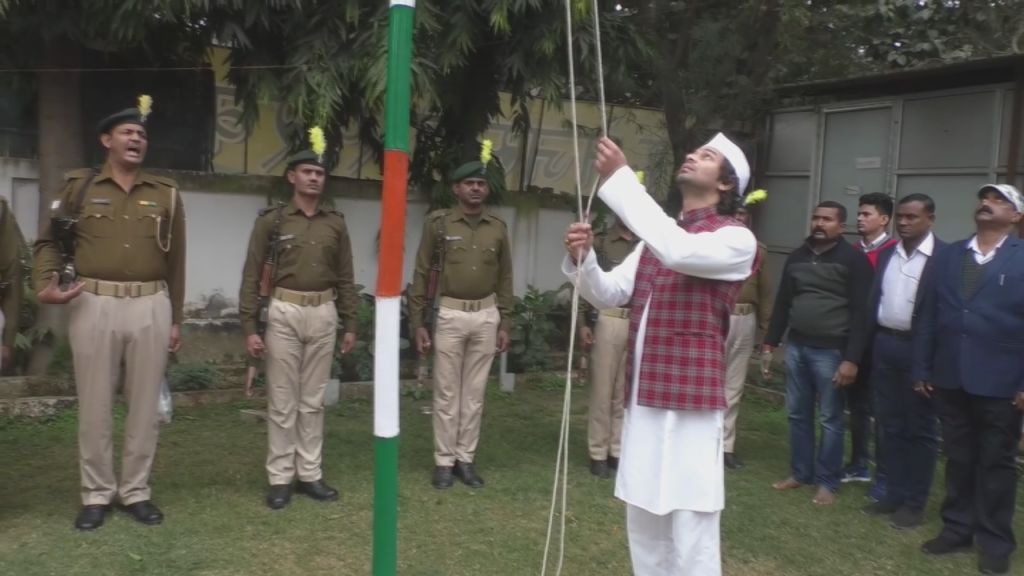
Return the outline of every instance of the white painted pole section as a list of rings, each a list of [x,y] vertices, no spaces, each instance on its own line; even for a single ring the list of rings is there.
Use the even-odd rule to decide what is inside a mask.
[[[399,397],[400,331],[401,297],[396,297],[376,298],[375,325],[374,372],[375,376],[374,395],[374,435],[379,438],[393,438],[399,436]]]

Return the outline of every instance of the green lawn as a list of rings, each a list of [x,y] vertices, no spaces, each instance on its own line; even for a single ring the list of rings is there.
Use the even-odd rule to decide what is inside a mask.
[[[143,527],[118,512],[96,533],[79,534],[70,526],[78,505],[74,413],[45,424],[0,423],[0,575],[306,575],[369,574],[371,558],[372,482],[372,410],[368,400],[349,396],[328,416],[325,458],[326,478],[342,491],[341,502],[323,505],[299,496],[287,510],[274,513],[263,507],[265,426],[239,419],[237,405],[178,410],[175,422],[164,429],[152,482],[156,500],[168,517],[161,527]],[[429,417],[420,411],[427,402],[404,398],[400,501],[400,573],[404,575],[524,575],[540,573],[562,394],[551,384],[522,389],[511,395],[490,393],[478,466],[488,485],[476,493],[460,485],[441,493],[429,487],[432,447]],[[844,488],[835,509],[814,508],[811,489],[775,494],[769,484],[787,474],[786,421],[781,407],[748,398],[741,416],[740,449],[748,467],[728,476],[728,500],[722,522],[726,575],[958,575],[975,573],[973,554],[938,560],[922,556],[917,546],[938,529],[934,505],[926,528],[904,534],[861,514],[865,487]],[[584,392],[577,388],[573,413],[567,551],[564,575],[629,574],[622,505],[613,498],[613,482],[595,479],[586,472]]]

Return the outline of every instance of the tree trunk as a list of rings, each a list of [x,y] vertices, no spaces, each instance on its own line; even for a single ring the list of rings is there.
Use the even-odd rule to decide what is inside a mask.
[[[84,154],[81,127],[80,78],[79,73],[63,72],[41,72],[37,74],[38,101],[39,185],[38,230],[42,230],[49,219],[49,206],[60,190],[64,172],[84,165]],[[35,347],[29,362],[28,370],[31,375],[45,373],[53,354],[54,343],[66,335],[66,311],[64,306],[40,305],[37,325],[50,329],[57,338]],[[81,65],[81,48],[65,38],[52,38],[45,41],[41,68],[73,69]]]
[[[673,168],[679,164],[692,145],[693,137],[686,125],[687,108],[680,80],[682,71],[688,66],[691,27],[696,17],[697,2],[688,2],[685,11],[672,10],[669,2],[662,0],[646,5],[649,29],[657,31],[657,59],[655,80],[660,95],[665,116],[668,134],[673,151]]]
[[[37,74],[38,97],[39,167],[39,203],[38,220],[40,231],[49,217],[49,205],[61,188],[64,173],[69,170],[83,167],[84,155],[81,124],[80,74],[71,72],[42,72]],[[53,38],[46,41],[43,51],[43,68],[71,69],[80,66],[81,48],[65,38]]]

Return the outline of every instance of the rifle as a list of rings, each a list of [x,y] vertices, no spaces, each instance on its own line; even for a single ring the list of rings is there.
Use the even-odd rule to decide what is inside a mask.
[[[57,244],[62,260],[62,266],[59,272],[59,285],[62,289],[66,289],[76,280],[78,275],[74,263],[76,232],[76,225],[78,221],[78,209],[85,194],[98,172],[94,168],[90,175],[78,189],[74,195],[61,213],[51,214],[50,224],[53,237]]]
[[[439,288],[447,240],[442,227],[436,228],[434,248],[432,255],[431,266],[428,274],[426,299],[431,305],[425,309],[424,326],[431,334],[439,303]],[[445,212],[438,220],[442,222],[447,215]]]
[[[268,239],[268,245],[262,267],[258,287],[258,306],[257,327],[258,333],[261,337],[265,335],[269,311],[269,307],[273,286],[273,280],[279,253],[280,242],[294,238],[294,235],[280,236],[280,227],[283,214],[284,204],[279,204],[275,217],[275,220]]]

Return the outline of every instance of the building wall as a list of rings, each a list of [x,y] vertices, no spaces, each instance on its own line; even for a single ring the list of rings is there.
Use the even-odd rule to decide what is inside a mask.
[[[939,92],[900,95],[868,100],[838,101],[813,107],[778,110],[769,114],[767,163],[758,185],[769,190],[769,199],[760,210],[757,226],[760,238],[770,247],[769,271],[778,274],[787,255],[808,233],[811,208],[821,200],[837,200],[848,209],[848,239],[856,240],[855,215],[860,194],[882,191],[897,200],[913,193],[927,193],[937,204],[936,234],[948,241],[965,238],[974,231],[973,214],[977,191],[981,184],[1006,181],[1013,93],[1010,85],[991,85]],[[1024,148],[1017,162],[1019,175],[1024,165]],[[1018,177],[1016,186],[1024,186],[1024,178]]]
[[[203,307],[214,294],[222,295],[230,307],[236,303],[242,268],[253,221],[259,210],[267,205],[267,189],[282,185],[280,178],[249,176],[223,176],[188,173],[167,174],[178,179],[186,212],[188,257],[187,264],[186,300],[190,307]],[[574,215],[561,201],[531,198],[523,200],[510,193],[510,200],[517,205],[496,207],[496,213],[508,223],[511,233],[514,267],[514,290],[517,295],[524,295],[529,284],[543,290],[556,289],[566,281],[559,268],[562,255],[562,234]],[[335,204],[345,215],[352,240],[356,282],[372,293],[376,286],[377,262],[377,238],[380,219],[380,182],[345,181],[331,184]],[[0,158],[0,194],[11,202],[26,239],[31,242],[38,235],[35,225],[38,202],[38,175],[35,161]],[[414,198],[408,204],[405,238],[404,279],[409,283],[428,205]]]

